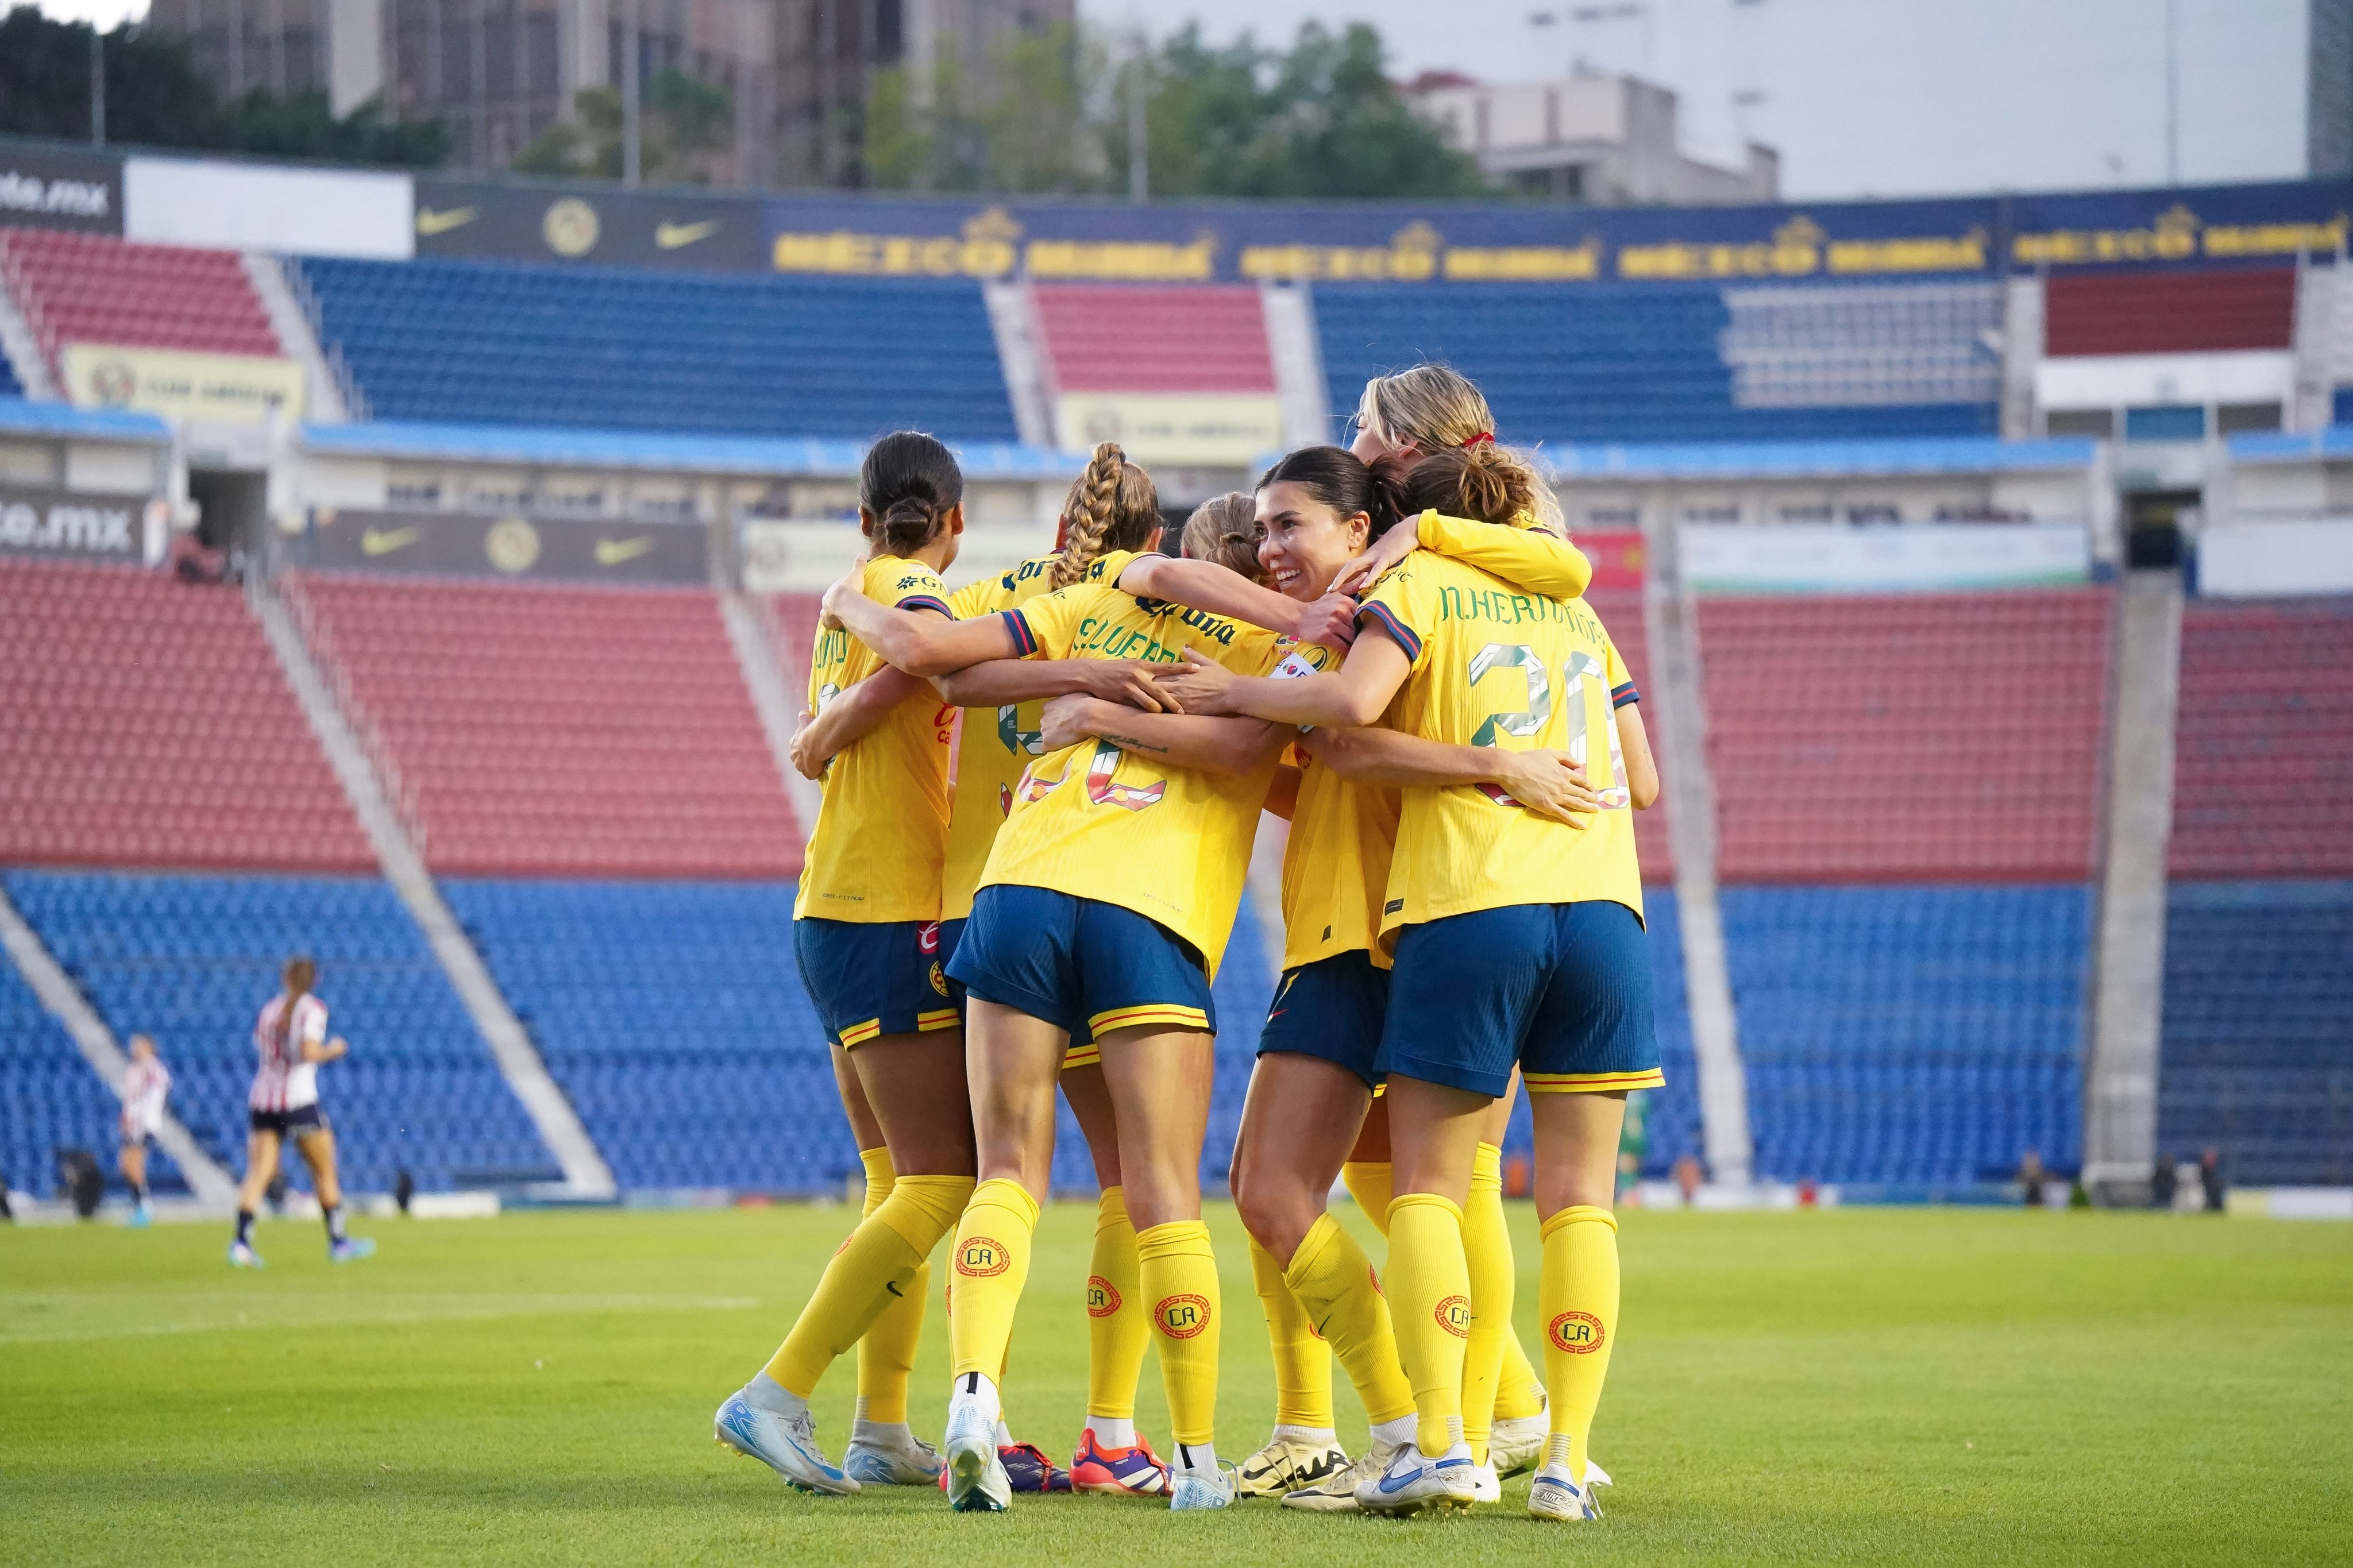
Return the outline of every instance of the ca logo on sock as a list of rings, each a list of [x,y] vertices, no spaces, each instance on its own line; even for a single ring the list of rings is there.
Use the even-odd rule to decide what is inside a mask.
[[[1434,1316],[1439,1325],[1456,1337],[1467,1340],[1472,1315],[1470,1300],[1462,1295],[1452,1295],[1440,1300],[1434,1309]]]
[[[1086,1301],[1088,1313],[1091,1318],[1102,1319],[1114,1315],[1124,1304],[1122,1295],[1113,1284],[1100,1275],[1091,1275],[1087,1282]]]
[[[1003,1273],[1009,1265],[1009,1257],[1005,1247],[996,1239],[985,1237],[974,1237],[964,1242],[958,1250],[955,1266],[958,1273],[974,1278],[989,1278]]]
[[[1600,1321],[1593,1315],[1577,1311],[1566,1311],[1556,1316],[1548,1325],[1547,1332],[1553,1345],[1566,1353],[1577,1354],[1589,1353],[1600,1348],[1606,1342],[1606,1331]]]
[[[1208,1327],[1212,1314],[1210,1305],[1205,1297],[1196,1294],[1182,1294],[1164,1299],[1155,1307],[1155,1316],[1162,1331],[1171,1338],[1184,1340],[1196,1337]]]

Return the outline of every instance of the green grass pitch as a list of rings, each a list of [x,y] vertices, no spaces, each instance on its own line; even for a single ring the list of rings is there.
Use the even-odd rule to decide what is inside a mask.
[[[1142,1500],[1024,1498],[1003,1518],[953,1516],[936,1492],[890,1489],[847,1500],[797,1496],[710,1441],[712,1410],[767,1356],[853,1212],[797,1207],[721,1212],[522,1213],[486,1222],[375,1223],[376,1258],[331,1269],[315,1225],[264,1224],[265,1274],[237,1274],[222,1264],[225,1226],[0,1230],[0,1562],[745,1562],[1140,1564],[1774,1561],[2292,1563],[2353,1561],[2353,1226],[2133,1215],[1944,1211],[1626,1215],[1626,1318],[1595,1447],[1619,1480],[1598,1526],[1541,1526],[1520,1512],[1525,1480],[1471,1519],[1402,1521],[1293,1515],[1266,1501],[1182,1519]],[[1092,1207],[1050,1207],[1013,1355],[1008,1403],[1018,1433],[1066,1457],[1082,1415],[1086,1343],[1081,1294]],[[1220,1453],[1238,1458],[1265,1438],[1271,1396],[1263,1330],[1231,1209],[1212,1209],[1225,1288]],[[935,1310],[917,1384],[917,1426],[935,1436],[944,1407],[944,1336]],[[854,1391],[846,1363],[819,1390],[819,1436],[838,1457]],[[1522,1333],[1535,1344],[1534,1216],[1515,1205]],[[1140,1418],[1166,1447],[1156,1365],[1147,1362]],[[1344,1390],[1344,1440],[1361,1443],[1364,1422]]]

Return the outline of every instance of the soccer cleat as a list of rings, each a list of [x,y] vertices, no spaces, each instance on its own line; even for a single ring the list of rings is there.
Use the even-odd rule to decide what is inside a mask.
[[[1168,1489],[1168,1470],[1140,1436],[1134,1446],[1115,1449],[1101,1445],[1092,1426],[1084,1430],[1070,1472],[1074,1489],[1082,1492],[1114,1495],[1163,1496]]]
[[[258,1269],[267,1267],[265,1261],[248,1242],[233,1241],[227,1252],[227,1261],[235,1267]]]
[[[714,1440],[741,1456],[758,1459],[774,1470],[794,1489],[827,1495],[855,1495],[860,1484],[832,1465],[815,1443],[813,1421],[806,1409],[788,1416],[754,1407],[740,1391],[723,1403],[714,1416]]]
[[[1499,1478],[1509,1478],[1534,1468],[1541,1463],[1549,1432],[1549,1416],[1543,1409],[1527,1416],[1494,1418],[1490,1441],[1491,1460]]]
[[[998,1445],[998,1458],[1014,1493],[1069,1493],[1074,1489],[1071,1473],[1052,1464],[1040,1448],[1029,1443],[1002,1444]]]
[[[1191,1470],[1176,1470],[1171,1472],[1169,1506],[1172,1510],[1192,1510],[1229,1508],[1237,1500],[1237,1472],[1233,1466],[1220,1464],[1213,1474]]]
[[[1479,1503],[1500,1502],[1502,1495],[1500,1479],[1493,1462],[1483,1465],[1473,1465],[1473,1501]]]
[[[1581,1487],[1567,1476],[1565,1467],[1547,1465],[1537,1472],[1531,1484],[1526,1510],[1531,1517],[1559,1521],[1582,1521],[1600,1520],[1602,1514],[1592,1490],[1592,1472],[1588,1470],[1588,1483]]]
[[[126,1222],[129,1226],[134,1228],[145,1228],[151,1226],[153,1222],[152,1211],[147,1202],[142,1201],[135,1205]]]
[[[1278,1497],[1315,1484],[1345,1468],[1351,1464],[1347,1455],[1336,1443],[1303,1442],[1274,1436],[1261,1449],[1242,1461],[1238,1469],[1237,1489],[1241,1497]]]
[[[1378,1479],[1398,1449],[1398,1445],[1376,1443],[1364,1456],[1318,1483],[1284,1494],[1282,1507],[1312,1511],[1360,1511],[1356,1497],[1357,1487]]]
[[[373,1255],[376,1248],[376,1243],[373,1238],[356,1237],[332,1242],[330,1247],[330,1261],[340,1264],[364,1258]]]
[[[1475,1499],[1474,1468],[1465,1446],[1461,1445],[1434,1459],[1425,1456],[1414,1442],[1399,1446],[1383,1473],[1359,1485],[1355,1495],[1359,1509],[1366,1512],[1402,1516],[1422,1511],[1450,1512],[1466,1510]]]
[[[1003,1511],[1009,1502],[1012,1488],[996,1440],[996,1423],[977,1404],[959,1399],[952,1403],[943,1445],[946,1465],[944,1481],[951,1507],[959,1511]]]
[[[868,1438],[854,1439],[846,1453],[841,1468],[845,1474],[863,1486],[932,1486],[944,1476],[944,1462],[938,1451],[901,1426],[883,1441]]]

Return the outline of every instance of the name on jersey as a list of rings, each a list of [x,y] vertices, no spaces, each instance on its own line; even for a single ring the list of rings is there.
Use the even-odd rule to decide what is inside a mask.
[[[1567,625],[1585,637],[1598,640],[1604,635],[1598,620],[1579,601],[1566,601],[1499,590],[1469,589],[1454,584],[1443,584],[1438,589],[1438,615],[1441,620],[1484,621],[1511,625],[1536,622]]]
[[[1155,629],[1125,626],[1106,616],[1091,615],[1081,617],[1075,640],[1078,648],[1108,658],[1124,658],[1152,662],[1178,663],[1184,641],[1163,642]],[[1186,609],[1175,618],[1204,638],[1231,647],[1237,629],[1231,622],[1196,609]],[[1162,616],[1176,607],[1170,605]]]

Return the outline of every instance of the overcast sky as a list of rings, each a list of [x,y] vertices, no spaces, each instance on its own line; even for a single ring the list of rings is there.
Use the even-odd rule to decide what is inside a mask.
[[[1397,74],[1445,67],[1498,82],[1566,74],[1573,58],[1658,79],[1682,94],[1684,149],[1694,154],[1735,163],[1744,135],[1780,150],[1786,194],[1801,199],[2154,184],[2166,178],[2166,0],[1079,0],[1082,16],[1119,26],[1145,18],[1157,34],[1193,16],[1219,40],[1248,27],[1286,40],[1303,20],[1375,22],[1388,40]],[[2300,176],[2305,170],[2306,0],[2169,0],[2178,14],[2179,176],[2188,183]],[[144,0],[41,0],[51,14],[111,21],[144,11]]]

